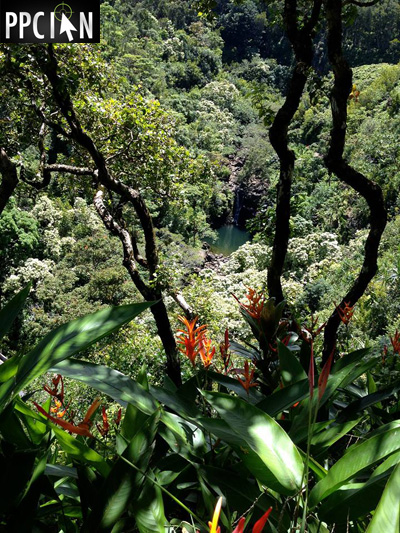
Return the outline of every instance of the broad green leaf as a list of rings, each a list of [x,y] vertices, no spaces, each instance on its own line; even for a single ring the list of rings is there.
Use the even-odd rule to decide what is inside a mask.
[[[140,410],[134,405],[130,403],[126,409],[124,418],[121,427],[121,436],[129,443],[137,432],[141,429],[142,425],[146,423],[150,415]]]
[[[326,477],[327,473],[327,470],[319,463],[312,457],[309,457],[309,467],[314,473],[317,480],[320,480]],[[300,454],[304,459],[304,463],[306,460],[307,454],[300,448],[297,448]]]
[[[161,417],[162,425],[159,430],[159,434],[166,440],[174,452],[178,453],[184,457],[188,457],[189,454],[196,458],[203,456],[206,451],[205,440],[203,431],[197,426],[172,413],[164,411]]]
[[[311,441],[311,452],[314,457],[320,457],[324,455],[331,446],[352,430],[355,426],[361,422],[362,418],[359,418],[340,424],[335,423],[329,428],[314,435]]]
[[[307,378],[305,380],[295,383],[277,391],[260,402],[255,406],[271,416],[275,416],[281,412],[291,407],[296,403],[308,397],[309,393],[309,383]]]
[[[293,351],[289,350],[281,341],[278,341],[278,352],[281,374],[283,382],[285,386],[298,382],[308,378],[301,364],[296,356]]]
[[[39,444],[47,434],[49,430],[47,423],[43,420],[43,416],[33,410],[23,401],[17,397],[13,406],[15,412],[16,412],[27,429],[31,439],[34,444]],[[51,405],[51,399],[50,396],[42,406],[48,413]]]
[[[367,379],[368,393],[371,394],[377,391],[377,386],[371,373],[372,372],[368,372],[367,375]]]
[[[9,330],[12,324],[17,316],[24,306],[27,298],[29,294],[31,287],[31,282],[25,288],[18,293],[6,304],[4,308],[0,310],[0,341]],[[1,376],[1,370],[0,373],[0,381],[2,381]]]
[[[71,477],[76,479],[78,478],[77,469],[73,467],[55,464],[46,464],[45,470],[45,474],[49,476],[53,476],[61,478],[64,477]]]
[[[400,464],[394,470],[388,481],[378,505],[366,533],[398,533],[400,530]]]
[[[117,523],[124,511],[131,507],[141,492],[146,479],[143,474],[134,469],[120,457],[115,462],[96,499],[95,505],[84,526],[83,531],[109,531],[112,526]],[[123,452],[123,457],[133,464],[143,472],[147,471],[153,449],[153,445],[157,432],[160,415],[157,411],[140,427]]]
[[[345,388],[356,379],[360,376],[365,373],[376,364],[376,360],[372,359],[366,362],[358,360],[337,371],[336,373],[329,376],[325,392],[319,404],[321,406],[327,402],[332,400],[339,388]],[[289,433],[294,440],[298,432],[302,433],[304,429],[308,424],[308,411],[309,399],[305,399],[304,406],[306,408],[301,411],[295,419]],[[316,405],[318,401],[318,395],[315,390],[313,401],[313,405]]]
[[[14,377],[18,370],[19,362],[20,364],[21,356],[15,355],[3,363],[0,367],[0,383],[4,383]]]
[[[390,472],[386,473],[369,480],[364,483],[349,483],[337,490],[324,500],[321,507],[317,510],[320,518],[329,523],[334,523],[345,526],[349,520],[354,520],[363,518],[376,508],[383,491]]]
[[[160,488],[152,484],[150,480],[146,480],[142,491],[138,498],[134,498],[132,511],[136,521],[136,524],[140,533],[164,533],[168,528],[168,522],[164,513],[164,506],[162,494]]]
[[[367,395],[351,403],[342,411],[338,417],[338,421],[344,421],[349,419],[355,416],[359,412],[364,410],[373,405],[378,404],[383,401],[395,395],[400,389],[400,380],[399,380],[390,386],[380,390]]]
[[[370,348],[363,348],[346,354],[338,359],[332,367],[331,374],[335,374],[346,367],[349,369],[353,367],[358,363],[370,352]]]
[[[239,356],[245,359],[256,361],[260,358],[260,354],[258,350],[256,348],[252,347],[245,347],[242,345],[234,341],[230,341],[230,351],[234,354]]]
[[[181,416],[185,418],[189,418],[194,420],[200,416],[201,414],[194,401],[191,401],[184,397],[179,395],[178,392],[171,392],[161,387],[154,386],[150,386],[150,391],[151,395],[155,398],[161,403],[165,405],[169,408],[174,411]]]
[[[267,487],[278,490],[282,489],[281,485],[276,481],[276,477],[265,466],[265,464],[258,454],[250,448],[246,441],[233,431],[229,425],[222,419],[203,418],[196,421],[202,428],[230,446],[239,457],[248,471],[252,473],[259,483]]]
[[[204,479],[215,492],[224,494],[231,510],[237,511],[239,516],[244,513],[251,507],[258,510],[258,514],[263,514],[270,506],[274,507],[277,501],[268,493],[261,494],[259,487],[252,482],[251,479],[246,479],[242,473],[237,473],[225,468],[216,467],[209,465],[204,465],[198,469]],[[282,516],[283,521],[282,525],[286,526],[285,531],[289,526],[289,519],[288,512]]]
[[[109,465],[104,458],[95,451],[87,446],[85,443],[70,435],[66,432],[52,425],[52,429],[62,450],[72,458],[82,463],[92,465],[104,478],[108,475],[111,469]]]
[[[309,504],[311,508],[315,507],[319,502],[327,497],[339,488],[348,482],[365,469],[372,467],[380,461],[400,449],[400,422],[394,422],[383,427],[379,433],[357,445],[349,448],[347,453],[335,463],[328,472],[327,476],[316,485],[310,493]]]
[[[145,302],[100,310],[95,313],[72,321],[47,334],[38,345],[30,352],[21,358],[17,372],[15,376],[0,386],[0,409],[13,399],[20,391],[34,379],[65,359],[85,349],[130,321],[154,303]]]
[[[391,455],[382,463],[375,469],[370,479],[372,479],[376,476],[380,476],[383,473],[388,472],[386,471],[393,469],[399,462],[400,464],[400,451],[395,453]]]
[[[150,394],[140,384],[118,371],[105,366],[74,359],[66,359],[50,370],[61,375],[80,381],[93,388],[111,397],[121,405],[125,406],[130,403],[145,413],[151,415],[157,408],[157,404]]]
[[[202,392],[206,399],[219,413],[221,417],[239,437],[245,441],[247,445],[263,462],[267,471],[275,478],[275,484],[285,494],[291,494],[300,489],[303,471],[303,461],[296,447],[286,433],[275,420],[259,409],[236,397],[220,393]]]

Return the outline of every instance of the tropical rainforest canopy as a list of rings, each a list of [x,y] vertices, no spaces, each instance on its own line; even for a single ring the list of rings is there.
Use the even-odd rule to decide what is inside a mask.
[[[397,0],[101,0],[101,42],[97,44],[0,44],[0,478],[9,491],[0,502],[0,530],[26,532],[273,532],[398,533],[400,526],[400,196],[400,7]]]

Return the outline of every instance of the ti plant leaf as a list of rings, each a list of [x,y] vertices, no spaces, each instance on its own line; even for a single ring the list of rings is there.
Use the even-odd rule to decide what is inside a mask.
[[[258,456],[265,468],[271,475],[274,481],[271,487],[285,494],[292,494],[300,489],[303,471],[303,461],[296,447],[287,434],[276,421],[257,408],[238,398],[226,394],[209,392],[203,392],[204,397],[218,412],[223,420],[238,437],[245,442],[247,448]]]
[[[388,481],[383,493],[380,501],[368,528],[366,533],[398,533],[400,529],[400,463],[393,471],[391,476]]]
[[[37,377],[47,371],[53,366],[67,358],[87,348],[94,343],[113,332],[125,324],[129,322],[139,314],[151,306],[154,302],[145,302],[117,307],[108,308],[72,321],[59,327],[45,336],[33,350],[20,359],[17,370],[14,376],[0,386],[0,410],[4,408],[21,390]]]

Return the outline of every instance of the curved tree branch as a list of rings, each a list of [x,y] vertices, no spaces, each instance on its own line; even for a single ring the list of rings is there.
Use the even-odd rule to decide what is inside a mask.
[[[339,307],[343,308],[346,302],[349,306],[354,306],[364,292],[377,271],[377,263],[378,253],[381,237],[387,222],[387,215],[381,188],[362,174],[351,167],[343,158],[346,137],[348,97],[352,87],[352,71],[342,53],[342,0],[326,0],[326,9],[328,28],[328,54],[334,73],[334,84],[331,94],[332,129],[330,147],[325,162],[329,171],[334,173],[338,178],[358,192],[367,202],[370,212],[370,229],[365,245],[364,260],[360,273],[350,289],[343,299]],[[336,308],[329,319],[325,328],[324,339],[324,347],[322,365],[327,360],[335,345],[337,332],[340,322],[340,318]]]
[[[157,282],[157,272],[159,261],[154,228],[151,214],[139,191],[127,185],[112,175],[108,167],[103,153],[99,150],[90,134],[83,129],[79,119],[75,112],[72,100],[64,82],[59,75],[58,62],[51,44],[47,46],[46,56],[37,53],[37,60],[52,89],[54,100],[70,129],[69,137],[90,155],[95,167],[96,179],[101,186],[118,195],[123,203],[129,202],[134,209],[139,219],[144,234],[146,261],[149,274],[149,283],[145,283],[136,267],[135,258],[138,254],[137,246],[132,242],[132,237],[127,230],[118,223],[107,210],[102,199],[102,195],[97,193],[95,199],[95,206],[106,227],[121,239],[124,250],[124,264],[136,286],[144,298],[148,301],[157,301],[150,309],[155,319],[157,330],[165,350],[167,361],[167,374],[177,385],[181,385],[180,363],[176,344],[162,295],[162,289]]]
[[[371,7],[377,4],[377,3],[381,1],[382,0],[372,0],[364,2],[363,2],[356,0],[348,0],[342,5],[354,5],[360,7]]]
[[[269,133],[270,141],[280,160],[280,173],[277,194],[275,232],[271,262],[268,272],[268,287],[269,297],[275,297],[277,304],[284,299],[281,282],[281,278],[287,251],[290,232],[289,224],[290,218],[290,207],[291,187],[295,161],[295,155],[288,145],[288,129],[295,113],[298,109],[312,63],[313,55],[313,39],[323,0],[314,0],[312,12],[309,19],[305,22],[303,29],[299,27],[297,0],[285,0],[284,19],[287,34],[295,54],[296,62],[289,85],[285,102],[278,112],[270,129]]]

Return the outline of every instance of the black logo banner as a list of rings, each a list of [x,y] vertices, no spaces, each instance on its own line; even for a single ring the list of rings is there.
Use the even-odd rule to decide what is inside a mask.
[[[85,0],[85,2],[74,0],[66,2],[59,2],[55,0],[0,0],[0,43],[93,43],[100,42],[100,0]]]

